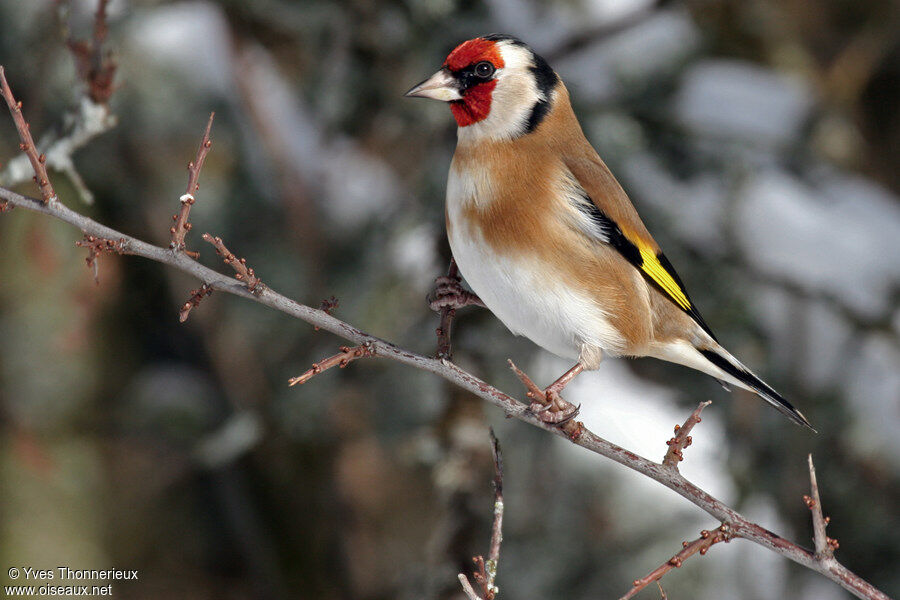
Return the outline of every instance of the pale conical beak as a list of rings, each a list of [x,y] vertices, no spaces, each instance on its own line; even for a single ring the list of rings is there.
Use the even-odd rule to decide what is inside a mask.
[[[407,97],[418,97],[427,98],[449,102],[463,99],[459,89],[459,83],[446,69],[442,69],[432,76],[408,91],[405,95]]]

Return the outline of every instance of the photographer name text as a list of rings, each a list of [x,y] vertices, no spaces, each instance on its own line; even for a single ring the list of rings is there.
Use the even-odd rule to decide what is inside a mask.
[[[6,596],[112,596],[114,584],[90,585],[97,582],[139,581],[139,570],[111,569],[75,569],[63,565],[52,569],[38,569],[30,567],[19,567],[13,566],[6,571],[9,579],[25,585],[5,586]]]

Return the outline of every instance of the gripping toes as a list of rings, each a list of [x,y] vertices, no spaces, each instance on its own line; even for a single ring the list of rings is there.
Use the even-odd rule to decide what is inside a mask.
[[[436,279],[436,285],[435,289],[428,297],[429,306],[434,312],[439,312],[444,308],[456,309],[471,305],[477,305],[484,306],[479,297],[473,293],[468,291],[463,288],[459,279],[446,276],[441,276]]]

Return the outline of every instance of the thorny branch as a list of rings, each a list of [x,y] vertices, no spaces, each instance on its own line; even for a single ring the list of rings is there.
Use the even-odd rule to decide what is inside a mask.
[[[746,518],[692,483],[675,470],[635,454],[600,437],[584,427],[576,437],[570,437],[560,428],[543,422],[528,410],[528,406],[448,361],[422,356],[364,332],[322,311],[297,302],[261,285],[252,293],[245,284],[206,267],[185,255],[152,245],[102,225],[56,202],[47,204],[0,187],[0,199],[20,208],[45,214],[69,223],[91,235],[112,239],[123,238],[122,253],[137,255],[171,266],[196,277],[212,288],[255,301],[316,326],[356,344],[369,344],[376,355],[438,375],[501,409],[506,415],[559,436],[568,437],[575,444],[610,459],[650,478],[679,494],[721,522],[728,523],[734,536],[752,541],[789,559],[826,576],[860,598],[890,600],[886,595],[836,561],[819,561],[812,552],[777,535]]]
[[[108,0],[98,0],[98,4],[94,19],[94,26],[93,37],[90,41],[66,39],[66,43],[75,58],[76,68],[79,75],[87,84],[89,97],[94,103],[106,105],[115,90],[114,81],[117,64],[113,59],[110,52],[105,52],[103,47],[108,35],[107,10]]]
[[[63,119],[62,133],[52,132],[41,137],[37,147],[43,148],[47,167],[62,173],[67,176],[83,202],[89,204],[93,203],[93,194],[82,179],[76,168],[72,155],[91,140],[114,127],[117,121],[110,111],[108,106],[94,103],[89,97],[82,97],[77,110],[67,113]],[[12,186],[31,178],[33,173],[27,156],[18,156],[8,162],[0,175],[0,185]]]
[[[255,276],[255,271],[251,268],[246,266],[246,258],[236,258],[234,254],[230,252],[219,237],[214,237],[205,232],[202,237],[206,241],[214,246],[218,255],[223,256],[223,262],[230,265],[236,271],[235,279],[244,282],[247,288],[250,292],[258,295],[265,287],[261,280]]]
[[[628,600],[652,582],[657,582],[670,570],[681,567],[683,562],[695,554],[705,555],[711,546],[717,543],[730,541],[734,536],[729,525],[724,524],[711,532],[706,530],[701,531],[700,537],[692,542],[682,542],[683,549],[667,561],[643,577],[634,581],[633,586],[620,600]]]
[[[675,436],[666,442],[669,447],[661,464],[677,470],[679,462],[683,460],[683,450],[692,444],[692,439],[690,433],[694,426],[701,421],[700,414],[705,407],[712,403],[710,401],[700,402],[698,406],[681,426],[676,425],[674,430]]]
[[[183,251],[195,258],[200,254],[186,250],[184,241],[187,233],[192,227],[188,220],[191,208],[195,201],[195,194],[199,189],[199,176],[205,160],[211,148],[210,134],[215,114],[211,112],[209,119],[195,158],[188,166],[189,175],[186,193],[180,197],[181,207],[180,212],[172,216],[175,223],[170,229],[171,238],[170,247],[176,252]]]
[[[827,536],[826,528],[831,519],[823,514],[816,475],[811,453],[808,457],[808,462],[811,486],[811,495],[803,498],[807,506],[811,510],[814,532],[815,557],[822,562],[834,561],[834,552],[839,546],[838,541]]]
[[[293,386],[299,384],[303,384],[316,375],[333,367],[338,366],[343,369],[351,362],[358,359],[375,354],[370,345],[363,344],[352,348],[345,346],[340,347],[340,352],[317,363],[313,363],[312,367],[301,375],[290,379],[289,386]]]
[[[188,299],[182,306],[181,310],[179,312],[179,321],[183,323],[187,320],[192,309],[200,304],[204,297],[211,295],[213,291],[212,287],[205,283],[203,283],[199,288],[192,290]]]
[[[22,114],[22,103],[15,100],[6,78],[4,68],[0,65],[0,91],[10,111],[21,141],[19,148],[26,154],[34,172],[34,180],[38,185],[43,200],[45,204],[56,198],[56,194],[50,182],[46,167],[46,156],[38,153],[31,134],[29,125]]]
[[[488,581],[489,587],[493,587],[499,565],[500,549],[502,541],[502,526],[504,509],[503,488],[503,464],[501,451],[496,436],[491,427],[490,434],[495,471],[494,484],[495,497],[494,508],[494,519],[492,527],[491,545],[489,551],[489,560],[491,567],[489,573],[490,577]]]
[[[502,457],[498,441],[491,427],[490,436],[495,473],[494,478],[494,499],[492,532],[488,558],[486,561],[483,556],[472,557],[476,567],[473,577],[481,590],[481,597],[476,593],[463,573],[458,573],[458,578],[467,596],[473,600],[494,600],[499,591],[495,583],[499,563],[500,549],[502,541],[502,526],[504,509],[503,492],[503,472]]]
[[[66,113],[60,131],[52,131],[42,136],[36,146],[44,152],[47,168],[66,174],[82,201],[90,205],[93,201],[93,196],[74,165],[73,154],[91,140],[114,127],[117,122],[108,105],[111,96],[116,88],[113,84],[116,67],[110,53],[102,50],[108,31],[106,16],[107,0],[98,0],[98,6],[95,16],[93,42],[71,40],[65,27],[64,36],[72,54],[79,74],[86,84],[86,90],[76,109]],[[0,185],[12,186],[32,178],[33,170],[26,155],[12,158],[0,174]],[[67,3],[60,2],[61,11],[67,7]]]
[[[79,228],[86,235],[116,241],[117,252],[140,256],[165,264],[197,277],[210,290],[220,290],[266,305],[366,348],[368,352],[438,375],[500,408],[507,416],[569,439],[573,443],[625,466],[652,479],[674,491],[720,521],[726,529],[728,539],[740,537],[754,542],[829,578],[861,599],[889,600],[886,595],[842,565],[818,543],[816,554],[750,521],[686,479],[674,468],[639,456],[600,437],[579,423],[577,429],[551,424],[543,421],[529,410],[529,406],[490,385],[445,359],[424,357],[368,334],[327,313],[289,299],[263,285],[242,260],[237,260],[217,237],[203,235],[236,271],[238,281],[201,265],[185,253],[157,247],[102,225],[56,201],[41,161],[37,154],[18,104],[14,102],[0,66],[3,92],[31,159],[42,194],[43,201],[21,195],[0,186],[0,202],[53,217]],[[478,598],[465,576],[459,578],[466,594],[474,600]],[[819,507],[817,487],[813,478],[813,496],[808,503],[814,509]],[[698,552],[714,542],[695,541],[690,549]]]
[[[83,239],[75,242],[76,246],[83,247],[88,250],[88,255],[86,259],[87,266],[92,269],[95,283],[99,285],[99,271],[98,258],[103,252],[122,254],[123,250],[124,238],[114,240],[103,238],[99,238],[91,235],[85,234]]]
[[[462,573],[458,574],[458,579],[461,585],[466,596],[470,600],[484,600],[480,598],[473,588],[467,577]]]
[[[661,585],[659,581],[656,581],[660,594],[660,600],[668,600],[668,597],[665,591]]]

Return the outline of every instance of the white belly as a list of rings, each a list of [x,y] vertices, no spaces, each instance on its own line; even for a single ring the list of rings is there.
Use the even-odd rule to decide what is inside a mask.
[[[625,341],[615,328],[611,326],[602,309],[594,299],[571,288],[554,276],[554,267],[531,257],[512,259],[499,255],[490,248],[479,232],[460,222],[462,202],[453,193],[460,189],[451,169],[451,182],[448,188],[449,241],[453,255],[464,278],[486,305],[514,334],[525,336],[540,346],[564,358],[573,360],[596,355],[599,362],[599,350],[612,355],[621,353]]]

